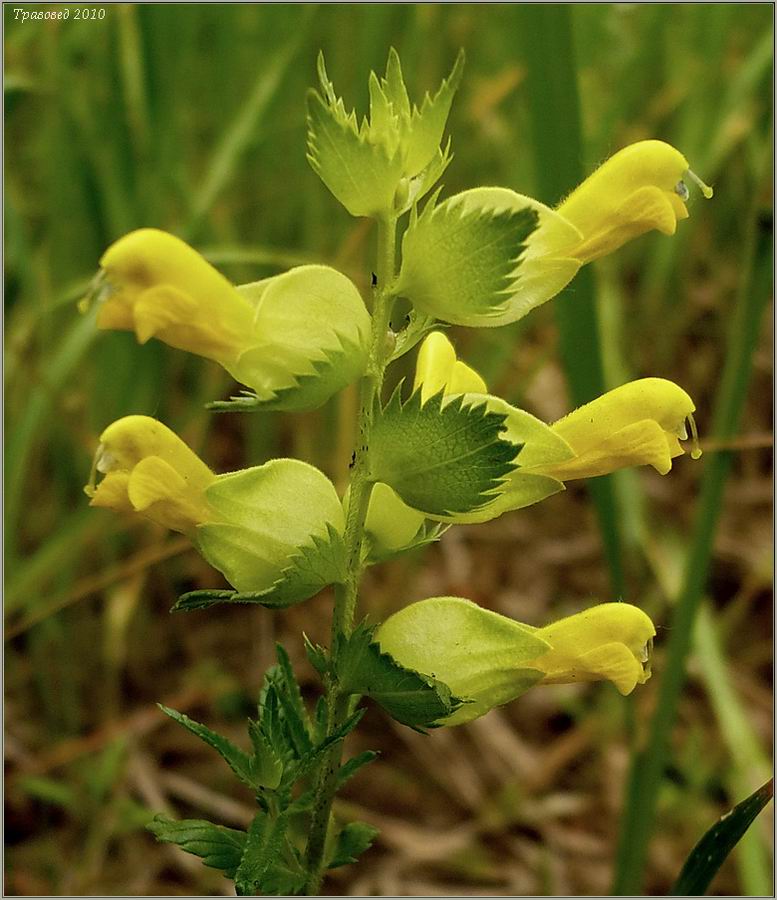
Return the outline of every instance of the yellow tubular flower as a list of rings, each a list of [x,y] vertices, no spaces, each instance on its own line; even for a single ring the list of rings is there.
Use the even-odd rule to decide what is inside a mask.
[[[382,650],[404,666],[442,681],[456,696],[466,701],[457,711],[437,724],[448,726],[470,721],[522,695],[534,685],[545,683],[575,683],[608,680],[625,696],[650,677],[649,660],[655,628],[649,617],[637,607],[623,603],[605,603],[539,629],[481,607],[462,597],[436,597],[413,603],[388,618],[379,628],[376,636]]]
[[[585,263],[612,252],[635,237],[654,229],[668,235],[675,234],[677,221],[689,215],[684,201],[688,199],[688,190],[682,178],[688,177],[698,184],[706,198],[712,197],[712,190],[695,176],[684,156],[668,144],[655,140],[646,140],[625,147],[607,160],[558,207],[557,212],[580,231],[583,239],[570,255]]]
[[[610,680],[623,695],[629,695],[638,684],[646,682],[650,676],[650,654],[655,628],[649,617],[637,607],[623,603],[609,603],[596,606],[534,631],[535,636],[547,642],[552,648],[530,664],[544,672],[543,683],[567,683]]]
[[[96,324],[100,329],[133,330],[141,344],[156,336],[171,346],[204,356],[226,366],[235,364],[241,353],[251,347],[254,328],[254,310],[251,304],[213,267],[197,252],[177,237],[157,229],[139,229],[119,239],[106,251],[100,262],[105,282]]]
[[[536,466],[533,470],[563,481],[606,474],[626,466],[651,465],[662,475],[670,471],[673,459],[684,452],[679,440],[687,438],[685,422],[689,422],[694,446],[691,455],[695,459],[700,456],[693,414],[695,407],[689,395],[673,382],[658,378],[645,378],[625,384],[584,405],[551,426],[554,433],[565,441],[575,453],[574,458],[560,463]]]
[[[116,421],[102,433],[95,458],[91,480],[85,489],[92,506],[110,508],[124,512],[134,511],[169,529],[192,535],[198,525],[211,520],[214,516],[203,493],[215,480],[215,475],[181,439],[163,424],[148,416],[132,415]],[[99,484],[95,484],[97,471],[105,476]]]

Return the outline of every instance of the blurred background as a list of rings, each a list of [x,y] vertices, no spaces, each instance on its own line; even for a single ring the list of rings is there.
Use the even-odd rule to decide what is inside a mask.
[[[656,709],[671,731],[658,772],[655,827],[647,849],[642,889],[665,894],[697,839],[723,813],[769,777],[772,757],[772,348],[771,344],[772,6],[743,4],[522,6],[518,5],[97,5],[92,18],[23,23],[4,5],[6,166],[5,615],[6,892],[12,894],[226,894],[231,884],[172,846],[158,845],[142,826],[157,811],[244,827],[252,817],[252,799],[211,751],[160,714],[158,700],[240,740],[277,640],[285,642],[310,699],[318,690],[299,635],[328,642],[329,593],[281,613],[242,607],[170,616],[168,610],[182,591],[224,584],[180,536],[88,506],[83,490],[101,429],[130,412],[155,415],[179,433],[219,472],[295,454],[346,484],[356,400],[352,389],[311,414],[212,415],[202,406],[235,388],[216,365],[126,333],[101,333],[76,309],[107,245],[130,229],[153,225],[183,236],[235,282],[252,281],[309,260],[338,267],[366,290],[375,249],[371,223],[350,218],[311,171],[305,159],[305,100],[319,48],[345,104],[366,112],[368,70],[383,71],[389,46],[399,50],[412,98],[434,89],[464,46],[468,65],[448,123],[455,157],[443,180],[444,195],[482,184],[506,186],[553,204],[609,154],[635,140],[658,137],[677,146],[716,194],[708,203],[691,187],[690,215],[672,239],[651,232],[594,266],[559,297],[512,327],[451,331],[463,358],[482,372],[493,391],[551,421],[589,390],[648,375],[671,378],[693,395],[705,455],[699,463],[682,456],[667,478],[647,469],[623,473],[589,493],[584,485],[483,526],[454,528],[430,549],[369,570],[362,607],[378,619],[416,598],[453,593],[535,625],[617,596],[644,607],[658,624],[652,680],[625,700],[609,685],[542,687],[471,725],[421,736],[395,724],[373,706],[348,748],[380,750],[380,760],[346,787],[340,811],[380,826],[381,836],[359,864],[332,872],[329,893],[424,895],[607,894],[624,874],[646,790],[626,791],[631,754],[659,739]],[[772,834],[767,813],[758,820],[712,884],[717,894],[772,894]],[[688,666],[683,690],[662,689],[662,675]]]

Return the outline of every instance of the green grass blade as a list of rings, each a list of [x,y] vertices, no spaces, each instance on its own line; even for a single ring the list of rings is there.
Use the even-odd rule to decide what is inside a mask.
[[[227,130],[215,152],[202,186],[194,197],[188,223],[183,233],[190,238],[194,235],[218,196],[237,170],[243,154],[255,137],[258,128],[283,83],[284,78],[307,30],[306,24],[311,21],[308,15],[295,38],[283,44],[267,65],[263,67],[245,104],[236,118]]]
[[[690,648],[693,625],[703,594],[726,482],[732,464],[732,452],[724,451],[709,455],[703,472],[701,492],[690,552],[686,565],[683,586],[669,626],[665,663],[659,687],[657,705],[651,724],[647,746],[633,758],[626,794],[626,803],[619,842],[613,894],[628,895],[640,892],[655,815],[657,800],[669,751],[668,744],[680,693],[684,684],[686,659]],[[735,436],[743,408],[762,316],[771,295],[772,261],[771,227],[760,227],[757,214],[752,216],[745,258],[750,260],[730,328],[725,366],[717,393],[718,399],[712,432],[715,438],[725,442]]]
[[[680,876],[670,892],[673,896],[696,896],[703,895],[720,867],[758,815],[773,796],[773,780],[770,780],[719,820],[702,838],[694,848],[683,867]]]
[[[571,7],[559,4],[533,4],[516,7],[516,14],[524,39],[524,53],[528,66],[526,89],[532,128],[536,175],[540,199],[552,205],[557,203],[585,178],[584,157]],[[593,270],[587,266],[578,274],[570,288],[554,301],[560,351],[574,404],[581,405],[606,391]],[[620,532],[615,494],[611,478],[603,477],[588,481],[587,487],[595,504],[615,596],[622,596],[624,587]]]
[[[744,796],[757,784],[765,783],[770,773],[770,763],[746,714],[743,699],[735,689],[722,651],[720,636],[708,604],[704,604],[698,614],[694,635],[694,644],[702,676],[706,683],[708,697],[720,725],[720,729],[732,759],[733,770],[727,779],[730,797]],[[748,896],[765,896],[772,892],[772,869],[768,856],[768,850],[758,832],[754,830],[742,835],[737,848],[737,861],[743,893]]]

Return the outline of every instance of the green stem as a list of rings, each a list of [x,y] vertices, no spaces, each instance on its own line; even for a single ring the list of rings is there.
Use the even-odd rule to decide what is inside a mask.
[[[366,516],[373,485],[370,478],[369,447],[375,408],[379,398],[390,350],[389,329],[392,302],[391,288],[395,277],[396,221],[394,217],[378,218],[377,285],[374,297],[371,344],[368,367],[361,383],[361,399],[358,422],[357,441],[354,457],[344,535],[347,558],[347,575],[344,584],[336,586],[331,641],[332,655],[336,654],[340,637],[349,635],[352,629],[358,597],[358,590],[363,568],[362,549]],[[322,761],[319,772],[306,855],[307,880],[304,892],[309,895],[317,894],[323,875],[324,851],[342,753],[342,741],[333,745]],[[350,697],[339,693],[337,682],[332,676],[326,680],[326,695],[328,714],[328,733],[332,734],[344,723],[350,711]]]

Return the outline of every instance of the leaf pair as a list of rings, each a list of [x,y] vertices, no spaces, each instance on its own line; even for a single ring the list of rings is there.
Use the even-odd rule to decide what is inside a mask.
[[[291,816],[309,809],[310,776],[332,745],[341,742],[360,720],[362,712],[358,712],[329,734],[325,715],[319,713],[315,722],[309,716],[286,651],[278,644],[278,663],[267,672],[258,705],[258,719],[248,721],[252,752],[245,752],[224,736],[172,709],[160,707],[165,713],[218,752],[241,781],[255,792],[260,808],[247,833],[201,820],[174,821],[158,815],[148,827],[160,841],[175,843],[235,880],[238,895],[300,893],[307,875],[291,827]],[[370,845],[376,833],[370,826],[353,823],[345,826],[332,844],[327,864],[330,868],[351,862]],[[377,755],[368,751],[348,761],[339,773],[339,784],[343,783]],[[293,790],[299,786],[303,789],[297,800],[293,799]]]
[[[380,79],[372,72],[369,83],[370,99],[370,116],[359,124],[355,112],[346,110],[343,100],[338,97],[326,71],[323,55],[319,55],[318,70],[321,92],[310,91],[308,101],[308,160],[323,182],[352,215],[377,217],[402,213],[429,190],[440,177],[450,161],[449,149],[440,147],[452,100],[458,86],[463,68],[463,52],[459,55],[450,74],[433,97],[427,94],[420,108],[410,103],[396,51],[392,48],[389,54],[385,78]]]

